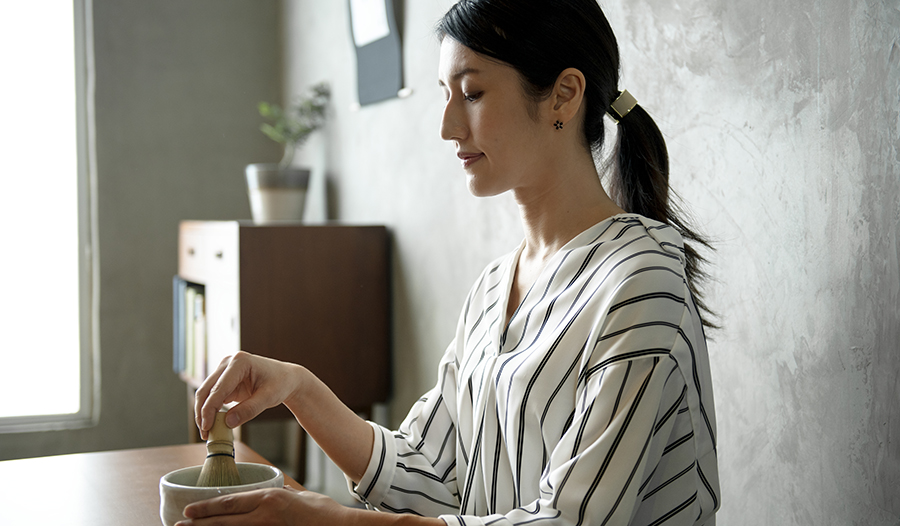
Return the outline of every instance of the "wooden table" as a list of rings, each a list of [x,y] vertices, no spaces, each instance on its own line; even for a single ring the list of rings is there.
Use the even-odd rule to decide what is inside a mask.
[[[205,444],[183,445],[43,457],[0,462],[0,525],[27,524],[76,526],[86,525],[135,526],[161,526],[159,515],[159,478],[176,469],[202,464],[206,454]],[[241,442],[235,442],[236,461],[272,464]],[[285,485],[301,488],[297,482],[285,474]]]

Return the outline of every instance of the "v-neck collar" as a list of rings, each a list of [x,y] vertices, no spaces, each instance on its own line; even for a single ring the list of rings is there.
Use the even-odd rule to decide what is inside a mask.
[[[555,268],[561,256],[575,247],[584,245],[597,239],[613,222],[635,216],[635,214],[625,213],[606,218],[586,229],[575,236],[565,244],[549,259],[532,284],[520,300],[518,305],[508,321],[506,316],[514,279],[519,260],[526,244],[523,238],[518,247],[506,257],[498,271],[502,273],[500,282],[495,290],[499,296],[496,300],[497,311],[491,327],[490,334],[496,354],[502,353],[509,327],[529,300],[536,285],[541,284],[546,284],[546,274],[549,268]]]
[[[498,318],[491,328],[491,337],[494,344],[494,348],[498,354],[502,351],[503,341],[508,328],[508,323],[514,319],[519,309],[530,293],[531,289],[522,297],[519,304],[510,319],[506,321],[506,313],[508,309],[514,278],[518,264],[519,259],[525,247],[525,240],[523,239],[517,248],[505,259],[501,283],[496,289],[502,294],[498,302],[499,308],[497,312]]]
[[[639,218],[638,214],[624,213],[608,217],[587,228],[571,239],[551,256],[534,281],[519,301],[515,311],[507,321],[506,316],[513,283],[522,253],[525,249],[525,240],[521,240],[518,247],[506,257],[498,271],[502,272],[501,280],[496,289],[501,296],[496,299],[497,313],[490,330],[490,336],[497,354],[502,353],[511,324],[519,316],[523,306],[533,299],[531,295],[537,285],[541,284],[546,286],[547,280],[546,275],[549,269],[559,266],[559,258],[574,248],[586,245],[593,242],[602,237],[604,231],[611,227],[614,222],[630,219]]]

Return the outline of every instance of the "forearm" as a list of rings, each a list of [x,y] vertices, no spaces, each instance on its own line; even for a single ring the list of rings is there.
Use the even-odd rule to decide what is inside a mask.
[[[320,380],[308,370],[300,366],[296,366],[296,371],[298,388],[284,403],[291,411],[307,433],[344,473],[355,481],[359,481],[368,466],[374,438],[373,430],[370,425],[352,411]]]

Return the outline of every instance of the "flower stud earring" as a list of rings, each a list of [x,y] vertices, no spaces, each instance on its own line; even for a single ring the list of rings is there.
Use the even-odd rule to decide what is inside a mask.
[[[554,124],[555,128],[558,130],[559,130],[563,129],[563,125],[564,126],[562,122],[558,120],[556,120]]]

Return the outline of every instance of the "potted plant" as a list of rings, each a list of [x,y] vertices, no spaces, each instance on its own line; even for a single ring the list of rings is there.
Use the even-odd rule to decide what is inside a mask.
[[[265,102],[259,103],[258,110],[261,116],[270,121],[262,124],[259,129],[271,139],[283,145],[285,154],[279,163],[263,163],[251,164],[246,167],[246,176],[253,219],[258,222],[278,220],[301,220],[311,170],[291,166],[295,153],[306,141],[313,132],[324,125],[330,93],[329,85],[323,82],[314,86],[291,106],[285,109],[276,104]]]

